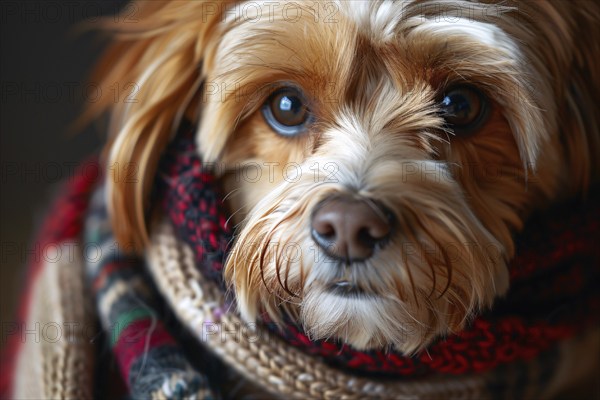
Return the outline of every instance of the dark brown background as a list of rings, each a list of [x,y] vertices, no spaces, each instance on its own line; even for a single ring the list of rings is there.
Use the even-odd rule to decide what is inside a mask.
[[[86,78],[103,45],[97,32],[85,32],[77,28],[82,22],[97,19],[98,15],[114,15],[124,1],[0,1],[0,8],[0,188],[0,278],[1,322],[13,320],[17,297],[22,287],[28,250],[33,249],[33,235],[41,220],[60,179],[67,179],[72,175],[73,165],[97,149],[104,135],[97,126],[92,126],[74,135],[68,133],[68,129],[86,102],[94,99],[94,90]]]

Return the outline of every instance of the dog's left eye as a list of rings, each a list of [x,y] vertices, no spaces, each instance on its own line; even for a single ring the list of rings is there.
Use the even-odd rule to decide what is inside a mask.
[[[484,123],[488,114],[488,100],[479,90],[467,85],[451,87],[444,95],[441,106],[443,116],[449,125],[457,135],[463,135],[472,133]]]
[[[262,110],[265,119],[272,129],[279,134],[285,136],[293,136],[305,131],[308,123],[311,119],[311,115],[306,104],[306,102],[302,94],[297,88],[287,87],[278,90],[272,94],[270,96],[265,103]]]

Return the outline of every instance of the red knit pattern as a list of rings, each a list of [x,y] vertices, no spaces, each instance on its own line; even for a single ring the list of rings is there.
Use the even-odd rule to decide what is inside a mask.
[[[116,356],[119,366],[125,382],[130,382],[131,365],[149,350],[160,346],[171,345],[175,345],[175,341],[167,332],[160,321],[153,320],[150,318],[144,318],[128,325],[121,333],[114,347],[113,352]]]

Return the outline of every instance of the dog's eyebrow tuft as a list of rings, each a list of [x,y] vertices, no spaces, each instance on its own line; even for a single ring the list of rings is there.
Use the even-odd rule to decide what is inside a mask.
[[[488,23],[461,18],[454,21],[437,20],[418,18],[411,18],[415,23],[415,27],[410,31],[413,33],[426,33],[441,37],[456,36],[461,36],[485,46],[500,51],[510,58],[514,58],[521,53],[516,43],[499,27]]]

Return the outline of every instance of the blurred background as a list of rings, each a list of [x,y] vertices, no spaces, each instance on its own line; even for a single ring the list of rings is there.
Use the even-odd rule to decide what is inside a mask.
[[[80,29],[86,22],[117,13],[126,1],[76,1],[60,2],[38,1],[4,1],[0,2],[0,225],[0,280],[1,322],[13,320],[18,296],[22,286],[28,254],[32,251],[34,235],[60,181],[71,177],[76,164],[99,148],[104,136],[99,125],[91,126],[82,131],[71,133],[69,128],[86,104],[104,94],[98,93],[93,82],[86,79],[102,50],[101,34]]]

